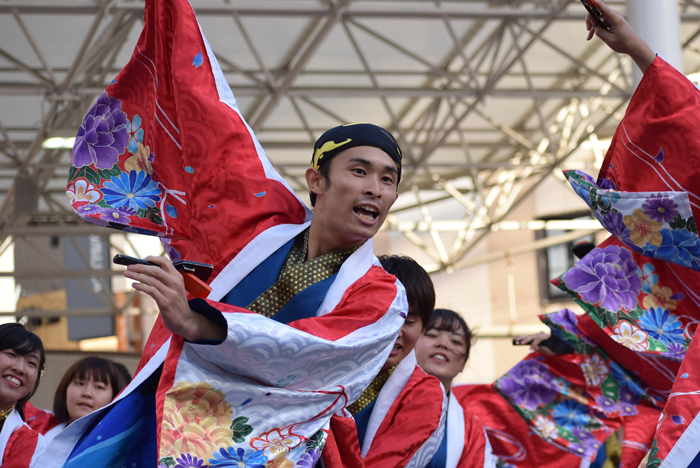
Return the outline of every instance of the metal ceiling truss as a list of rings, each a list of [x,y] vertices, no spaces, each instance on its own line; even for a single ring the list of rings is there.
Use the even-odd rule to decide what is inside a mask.
[[[191,0],[199,17],[226,16],[242,37],[255,65],[245,67],[213,48],[236,96],[252,98],[243,111],[275,164],[296,190],[305,191],[304,161],[275,160],[277,152],[308,149],[324,129],[346,121],[342,106],[331,106],[326,100],[376,99],[386,118],[377,122],[395,133],[407,157],[400,191],[413,202],[397,208],[388,218],[387,227],[402,233],[435,261],[434,271],[465,266],[464,257],[490,232],[500,229],[509,214],[586,141],[610,136],[631,93],[630,65],[595,41],[574,53],[547,34],[552,26],[565,22],[580,31],[585,14],[574,0],[426,1],[373,2],[365,0],[303,0],[287,3],[273,0],[202,2]],[[116,62],[131,32],[144,15],[142,1],[71,0],[13,0],[0,2],[0,22],[15,21],[40,66],[33,65],[0,47],[0,96],[41,96],[43,112],[36,126],[24,127],[0,121],[0,238],[34,232],[77,233],[98,229],[78,224],[63,195],[70,157],[69,149],[42,149],[42,142],[49,136],[74,136],[86,111],[123,64]],[[25,20],[30,14],[72,14],[92,22],[72,63],[52,66],[42,52],[42,44]],[[293,17],[307,21],[278,63],[267,62],[247,22],[250,18]],[[426,57],[402,44],[400,38],[376,27],[376,21],[429,21],[441,25],[448,40],[441,57]],[[360,67],[311,67],[314,57],[333,32],[342,31]],[[20,177],[36,179],[40,190],[39,213],[14,213],[16,181]],[[366,44],[387,47],[413,64],[400,69],[378,66]],[[268,123],[270,117],[286,99],[298,121],[285,127]],[[452,199],[464,209],[452,220],[434,220],[433,207]],[[533,48],[553,55],[559,66],[543,70],[532,64]],[[682,3],[682,22],[700,21],[700,8],[691,0]],[[492,101],[507,99],[515,103],[512,115],[494,115]],[[699,30],[685,41],[684,48],[700,56]],[[336,85],[333,78],[352,77],[370,85]],[[310,86],[297,83],[308,77],[327,79],[326,86]],[[396,78],[421,78],[419,85],[390,84]],[[403,219],[408,212],[420,213],[421,221]],[[616,8],[624,7],[625,2],[610,2]]]

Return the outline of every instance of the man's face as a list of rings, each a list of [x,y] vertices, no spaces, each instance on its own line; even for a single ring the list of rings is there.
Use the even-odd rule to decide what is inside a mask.
[[[347,149],[332,159],[328,180],[321,178],[319,182],[320,190],[316,190],[317,198],[314,213],[314,220],[321,223],[325,234],[333,237],[348,247],[359,245],[374,236],[383,223],[391,207],[398,197],[397,188],[398,172],[395,163],[390,156],[380,149],[368,146],[361,146]]]
[[[390,353],[389,357],[383,367],[385,369],[399,363],[402,360],[413,350],[422,333],[422,324],[421,317],[410,309],[393,348]]]

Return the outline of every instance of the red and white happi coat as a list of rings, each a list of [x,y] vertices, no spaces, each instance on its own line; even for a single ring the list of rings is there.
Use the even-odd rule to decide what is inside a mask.
[[[247,310],[218,302],[259,264],[310,225],[311,213],[274,169],[244,118],[187,0],[147,0],[144,27],[131,59],[87,115],[74,148],[68,194],[74,209],[85,220],[131,232],[162,236],[171,257],[214,264],[208,303],[223,313],[228,326],[228,338],[219,345],[194,344],[170,333],[159,318],[147,342],[140,368],[130,385],[110,405],[71,424],[51,442],[51,456],[42,460],[42,468],[61,467],[93,420],[127,396],[163,365],[156,401],[159,458],[196,457],[205,463],[222,448],[234,456],[238,453],[286,466],[313,461],[324,444],[331,417],[359,398],[385,362],[409,309],[401,283],[382,269],[372,251],[372,241],[368,241],[345,261],[314,317],[294,321],[286,325]],[[190,439],[179,425],[196,414],[186,414],[189,409],[210,411],[204,417],[216,425]],[[349,466],[339,457],[327,468]],[[130,199],[120,198],[120,190],[130,191]]]
[[[451,389],[448,408],[446,433],[447,441],[447,453],[446,468],[496,468],[496,459],[484,428],[476,414],[467,408],[468,398],[466,390],[469,385],[453,385]]]
[[[27,425],[32,429],[36,431],[43,436],[45,441],[47,444],[68,425],[64,422],[62,422],[50,411],[35,407],[29,402],[27,402],[23,409]]]
[[[439,447],[444,435],[447,403],[442,386],[437,378],[427,375],[417,364],[414,351],[400,362],[380,391],[369,419],[364,441],[360,444],[354,420],[347,411],[334,415],[331,421],[331,429],[323,456],[324,466],[337,466],[342,461],[347,466],[373,468],[379,468],[388,466],[400,468],[422,468],[428,464]]]
[[[0,434],[0,466],[3,468],[29,468],[40,467],[37,461],[44,452],[46,448],[45,442],[40,434],[29,427],[22,419],[17,410],[13,410],[5,421]]]

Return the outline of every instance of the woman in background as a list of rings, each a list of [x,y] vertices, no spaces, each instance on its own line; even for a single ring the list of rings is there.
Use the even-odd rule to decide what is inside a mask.
[[[130,376],[125,367],[110,360],[98,357],[86,357],[76,362],[67,370],[57,388],[54,400],[53,413],[31,407],[32,418],[29,422],[30,426],[43,434],[48,443],[61,431],[68,425],[80,418],[110,403],[130,381]]]
[[[475,416],[465,409],[460,402],[459,386],[452,386],[453,379],[464,369],[475,337],[462,317],[454,311],[446,309],[435,309],[428,325],[416,345],[415,350],[418,363],[425,372],[438,378],[443,385],[449,397],[446,434],[440,447],[427,468],[468,468],[495,467],[495,459],[483,427]]]
[[[40,434],[29,427],[24,421],[24,406],[35,392],[44,371],[45,355],[41,339],[17,323],[0,325],[0,404],[0,467],[5,468],[29,468],[34,466],[34,462],[45,451],[45,443]]]

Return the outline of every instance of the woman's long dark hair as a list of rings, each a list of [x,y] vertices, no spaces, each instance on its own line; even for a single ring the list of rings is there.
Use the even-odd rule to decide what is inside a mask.
[[[16,403],[15,408],[20,414],[20,416],[24,419],[23,407],[35,393],[39,385],[41,373],[45,366],[45,354],[43,344],[40,338],[20,324],[16,323],[0,324],[0,351],[11,349],[21,356],[26,356],[38,351],[40,356],[39,368],[37,370],[37,379],[30,393]]]

